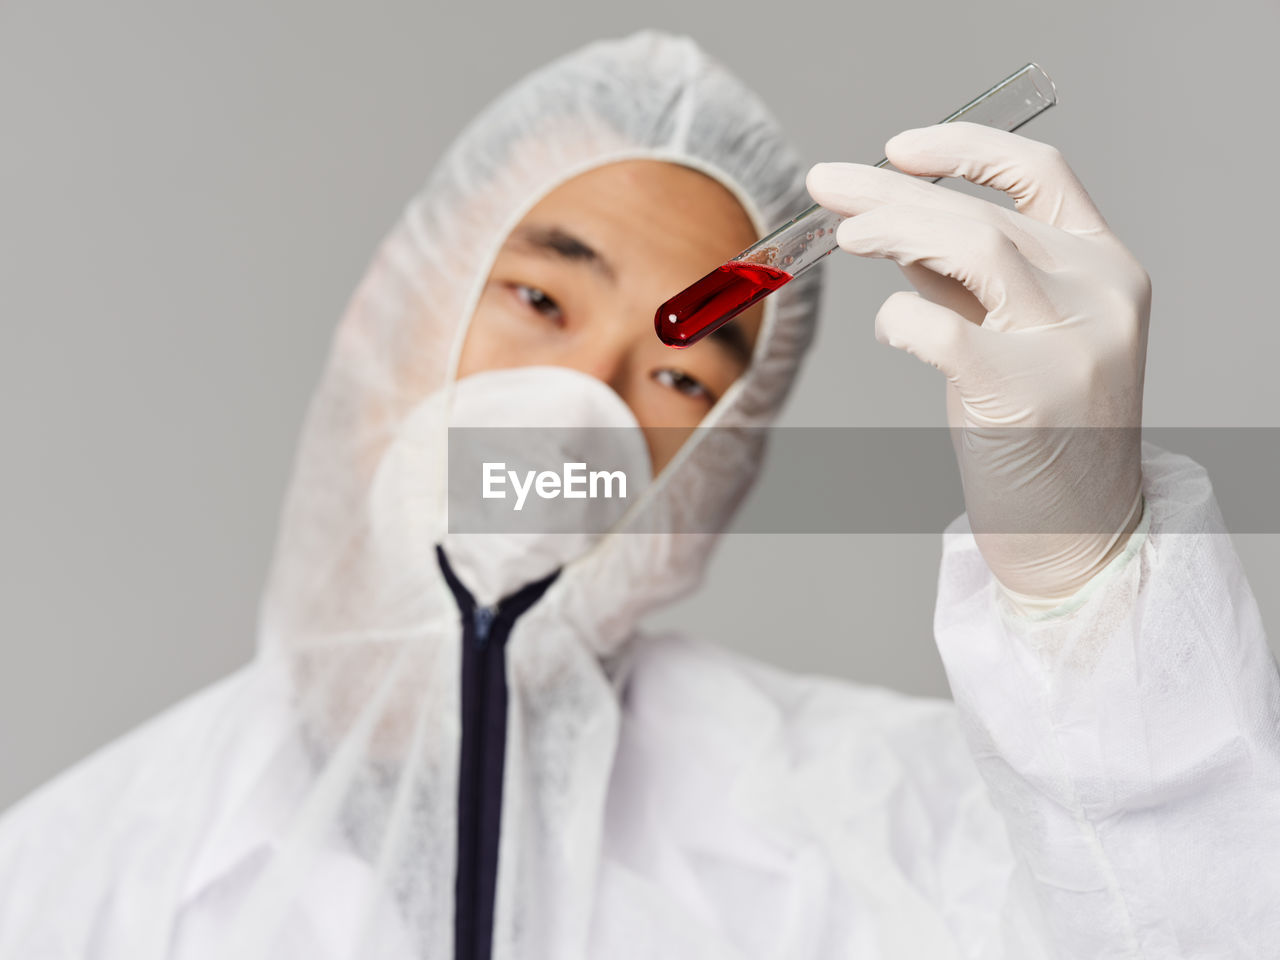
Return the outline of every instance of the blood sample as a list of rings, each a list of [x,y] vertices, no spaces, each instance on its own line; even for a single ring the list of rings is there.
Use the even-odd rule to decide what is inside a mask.
[[[731,261],[723,264],[663,304],[655,313],[655,329],[659,338],[667,345],[680,348],[692,345],[792,279],[792,274],[772,267],[754,263]]]

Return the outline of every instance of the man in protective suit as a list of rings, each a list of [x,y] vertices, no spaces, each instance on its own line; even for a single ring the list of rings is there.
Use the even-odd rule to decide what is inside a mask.
[[[844,215],[843,249],[897,261],[919,292],[892,296],[877,316],[877,336],[937,366],[945,376],[968,512],[945,535],[935,632],[955,703],[783,672],[690,637],[639,633],[637,619],[690,589],[758,468],[761,432],[780,408],[813,331],[818,271],[801,276],[715,337],[677,354],[653,337],[653,306],[806,205],[805,174],[758,100],[687,40],[648,33],[588,47],[529,76],[468,126],[381,247],[337,331],[301,437],[251,663],[97,753],[22,802],[0,821],[0,956],[7,958],[699,958],[1272,957],[1280,930],[1280,871],[1269,863],[1269,841],[1280,839],[1280,686],[1255,605],[1200,468],[1138,441],[1150,285],[1056,152],[1028,139],[962,124],[907,132],[888,144],[889,159],[909,175],[963,177],[1011,194],[1014,211],[892,171],[825,163],[808,172],[809,195]],[[474,426],[536,427],[566,460],[625,464],[633,503],[605,532],[467,534],[448,524],[448,431]]]

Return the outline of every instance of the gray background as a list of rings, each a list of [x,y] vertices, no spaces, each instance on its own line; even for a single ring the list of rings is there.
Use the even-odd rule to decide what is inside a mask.
[[[1280,23],[1277,3],[857,3],[845,0],[769,6],[707,3],[457,5],[232,1],[205,5],[0,2],[0,374],[4,444],[0,592],[4,636],[0,675],[0,806],[165,706],[243,663],[253,650],[252,624],[301,417],[333,328],[375,245],[444,147],[479,108],[531,68],[588,40],[651,25],[690,33],[762,93],[808,159],[878,160],[884,140],[903,127],[927,124],[1030,58],[1057,80],[1062,104],[1023,132],[1060,146],[1116,231],[1148,267],[1155,283],[1146,422],[1164,426],[1277,425],[1277,323],[1271,290],[1280,206],[1272,180],[1278,146],[1271,58]],[[702,593],[657,617],[796,669],[822,671],[922,694],[947,695],[930,628],[940,540],[931,536],[773,536],[736,537],[724,542]],[[875,307],[903,282],[892,265],[838,258],[817,346],[784,423],[815,425],[934,425],[943,423],[940,382],[934,371],[873,341]],[[1280,614],[1271,584],[1280,565],[1276,537],[1237,538],[1270,625]]]

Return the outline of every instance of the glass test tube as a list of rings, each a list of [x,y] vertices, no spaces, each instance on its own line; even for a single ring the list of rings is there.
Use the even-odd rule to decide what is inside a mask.
[[[812,266],[837,248],[834,232],[844,217],[815,204],[662,305],[655,314],[655,330],[664,343],[678,348],[691,345]],[[1037,64],[1029,63],[939,122],[968,121],[1013,132],[1057,102],[1055,84]],[[886,157],[874,166],[886,167],[889,163]]]

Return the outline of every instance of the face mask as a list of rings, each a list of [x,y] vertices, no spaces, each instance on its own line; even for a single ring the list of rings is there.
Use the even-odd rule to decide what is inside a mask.
[[[406,417],[374,480],[371,530],[388,560],[435,564],[434,546],[441,544],[455,572],[480,604],[490,604],[585,554],[622,516],[653,478],[643,431],[625,402],[609,387],[594,377],[563,367],[528,366],[484,372],[466,377],[427,398]],[[574,486],[590,493],[589,472],[613,473],[611,496],[564,498],[565,484],[549,498],[543,495],[556,485],[543,481],[540,492],[531,471],[561,471],[571,464],[586,464]],[[618,496],[617,472],[625,476],[626,498]],[[594,487],[598,494],[606,490],[603,480]]]

